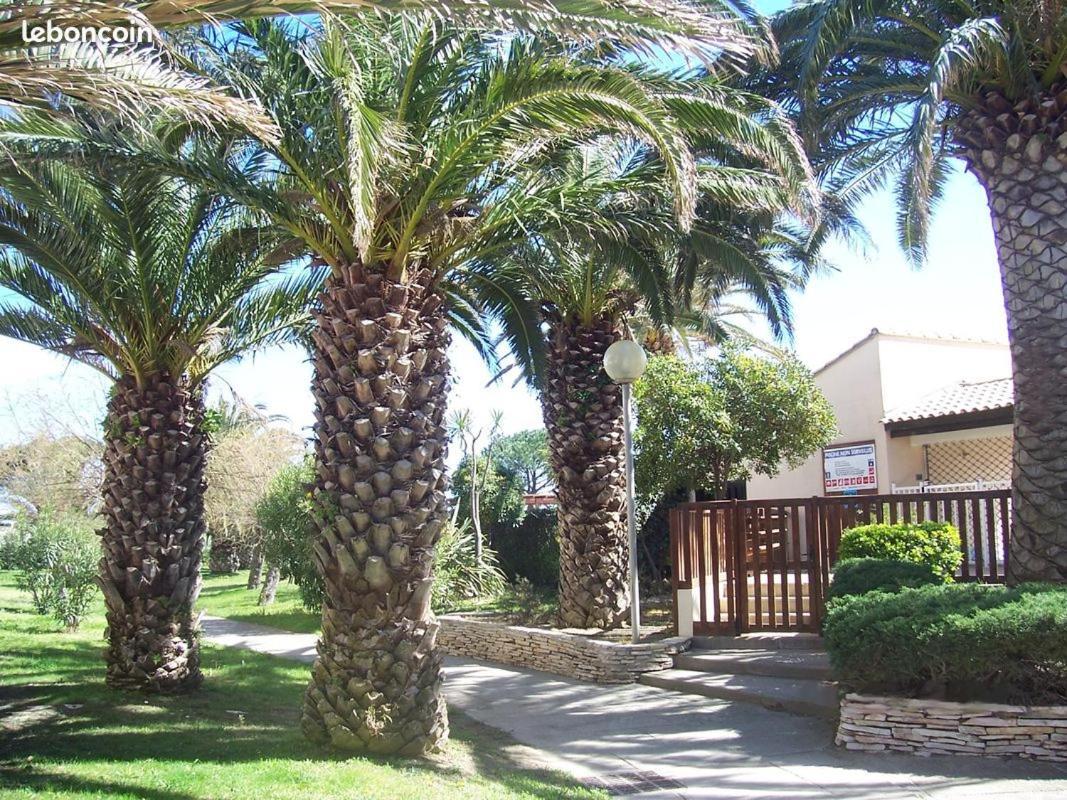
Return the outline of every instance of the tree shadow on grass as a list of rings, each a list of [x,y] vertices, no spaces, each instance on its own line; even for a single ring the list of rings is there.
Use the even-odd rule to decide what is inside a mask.
[[[4,788],[110,797],[141,797],[151,800],[190,800],[198,795],[92,774],[104,765],[144,762],[143,770],[150,775],[156,761],[192,765],[234,765],[261,762],[310,762],[319,765],[349,761],[348,757],[325,751],[309,743],[299,731],[300,708],[309,670],[306,665],[245,651],[214,647],[203,648],[205,683],[201,690],[184,695],[161,696],[116,691],[104,685],[100,647],[82,638],[59,646],[34,647],[32,655],[4,677],[5,686],[0,687],[0,718],[22,712],[28,723],[0,736],[0,796]],[[587,796],[567,777],[517,761],[505,751],[511,743],[505,735],[456,714],[452,719],[457,746],[444,756],[421,760],[358,757],[372,767],[397,767],[397,781],[405,774],[430,773],[457,783],[476,775],[487,781],[489,796],[495,796],[495,786],[506,787],[536,799]],[[36,681],[31,663],[47,664],[47,680]],[[34,718],[32,714],[42,707],[50,712]]]

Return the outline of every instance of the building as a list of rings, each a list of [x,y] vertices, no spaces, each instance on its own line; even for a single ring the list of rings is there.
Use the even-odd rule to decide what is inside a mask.
[[[886,332],[876,329],[815,372],[815,381],[836,411],[839,434],[830,445],[796,469],[785,470],[773,478],[755,476],[747,485],[748,499],[796,498],[817,495],[869,494],[956,488],[1003,487],[1010,484],[1012,399],[1010,352],[1006,343]]]

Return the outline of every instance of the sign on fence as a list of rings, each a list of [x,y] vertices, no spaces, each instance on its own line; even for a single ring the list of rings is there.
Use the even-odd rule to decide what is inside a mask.
[[[875,445],[874,441],[827,448],[823,449],[824,492],[828,494],[854,494],[860,491],[876,491],[878,486],[876,467]]]

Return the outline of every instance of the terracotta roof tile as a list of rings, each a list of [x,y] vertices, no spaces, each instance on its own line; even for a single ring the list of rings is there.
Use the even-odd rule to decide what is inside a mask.
[[[982,381],[965,381],[938,390],[906,406],[899,407],[888,412],[881,422],[892,423],[934,418],[1006,408],[1011,408],[1013,404],[1013,386],[1010,378]]]

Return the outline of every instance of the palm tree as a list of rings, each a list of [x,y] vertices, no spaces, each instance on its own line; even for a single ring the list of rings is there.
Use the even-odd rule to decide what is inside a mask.
[[[1036,0],[923,1],[818,0],[784,11],[773,22],[783,49],[781,66],[770,85],[794,105],[823,173],[857,197],[896,174],[901,246],[916,263],[924,260],[929,215],[940,197],[953,158],[961,161],[985,190],[991,212],[1003,286],[1013,364],[1015,397],[1012,542],[1009,573],[1014,580],[1067,581],[1067,396],[1061,389],[1066,373],[1067,320],[1062,311],[1067,272],[1067,5]]]
[[[584,233],[524,241],[505,255],[488,257],[479,268],[526,303],[483,301],[499,315],[506,340],[541,393],[560,518],[560,616],[562,624],[583,628],[616,626],[629,606],[622,398],[620,388],[609,380],[601,365],[608,346],[634,329],[637,319],[647,320],[648,339],[666,347],[670,326],[683,324],[704,335],[724,336],[722,314],[725,297],[739,292],[754,301],[777,335],[789,327],[788,291],[803,282],[791,269],[795,260],[812,261],[803,251],[808,241],[786,223],[783,214],[812,200],[807,162],[789,127],[766,102],[711,80],[675,82],[653,74],[644,77],[673,104],[696,151],[706,153],[699,166],[697,217],[688,231],[675,224],[670,211],[669,183],[662,180],[659,162],[645,147],[615,144],[568,152],[558,169],[581,189],[582,220],[601,218],[592,238]]]
[[[320,28],[305,30],[263,22],[242,26],[215,40],[216,59],[204,67],[261,104],[281,132],[280,144],[268,151],[254,140],[224,163],[209,158],[181,160],[169,166],[211,183],[218,191],[265,212],[329,270],[313,340],[316,452],[315,504],[319,539],[314,551],[325,582],[322,636],[304,706],[303,727],[309,738],[344,749],[417,754],[437,748],[448,735],[434,620],[429,606],[434,546],[447,519],[445,461],[449,323],[490,351],[477,310],[457,288],[469,264],[535,234],[571,224],[577,187],[546,176],[536,166],[554,151],[576,140],[622,127],[655,149],[682,219],[691,214],[693,163],[668,110],[625,70],[585,66],[541,47],[532,39],[448,30],[433,20],[396,17],[345,25],[329,18]]]
[[[156,172],[110,165],[79,166],[23,157],[5,159],[0,167],[0,286],[9,292],[0,302],[0,335],[32,343],[95,368],[113,380],[104,426],[103,543],[100,578],[107,609],[107,681],[116,687],[172,692],[195,687],[201,680],[195,605],[199,590],[203,533],[204,464],[208,440],[204,428],[203,382],[214,368],[256,347],[287,340],[294,326],[309,322],[308,307],[322,276],[314,271],[295,277],[278,276],[278,234],[231,203]]]

